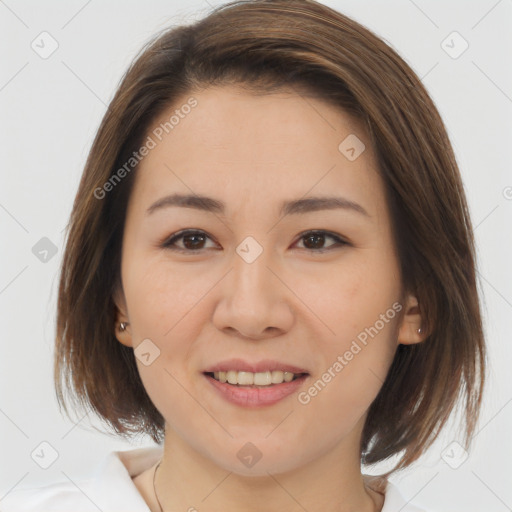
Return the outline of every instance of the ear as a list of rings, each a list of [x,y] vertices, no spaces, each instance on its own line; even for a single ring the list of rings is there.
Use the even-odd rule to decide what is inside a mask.
[[[116,339],[122,344],[129,347],[133,347],[131,326],[129,324],[124,331],[120,330],[120,323],[123,322],[129,323],[130,322],[127,311],[126,302],[122,288],[122,287],[119,283],[115,288],[113,295],[113,300],[117,309],[116,318],[114,327]]]
[[[407,295],[405,302],[404,313],[400,325],[398,335],[398,344],[408,345],[423,342],[427,335],[423,326],[422,318],[417,298],[412,295]],[[418,333],[418,329],[422,328],[421,333]]]

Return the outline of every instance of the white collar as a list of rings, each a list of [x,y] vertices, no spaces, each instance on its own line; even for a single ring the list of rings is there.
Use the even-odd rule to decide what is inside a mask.
[[[100,467],[97,474],[98,485],[103,485],[106,494],[111,488],[131,489],[121,496],[117,493],[111,495],[112,501],[108,503],[112,507],[123,507],[130,506],[132,511],[149,512],[149,509],[132,480],[136,476],[155,464],[163,456],[163,447],[142,448],[126,451],[111,452]],[[388,480],[385,489],[385,501],[381,512],[417,512],[425,512],[425,511],[406,501],[397,486]],[[112,474],[119,483],[116,487]]]
[[[105,512],[128,510],[135,512],[150,512],[149,508],[134,483],[132,479],[156,463],[163,456],[163,447],[157,446],[156,447],[142,448],[124,451],[115,451],[108,454],[97,469],[93,478],[97,494],[105,500],[101,507]],[[115,492],[116,489],[122,489],[122,492]]]
[[[156,446],[123,451],[113,451],[106,456],[89,478],[74,481],[70,479],[38,488],[14,489],[1,499],[1,509],[10,512],[30,511],[35,512],[70,512],[97,512],[101,510],[105,512],[150,512],[149,508],[133,481],[134,478],[157,463],[163,455],[163,446]],[[405,501],[396,485],[384,479],[378,492],[385,492],[385,497],[382,512],[427,512]]]

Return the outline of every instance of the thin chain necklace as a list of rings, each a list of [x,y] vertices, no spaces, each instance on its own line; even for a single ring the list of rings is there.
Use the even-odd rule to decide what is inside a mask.
[[[162,461],[163,460],[160,460],[155,469],[153,479],[153,485],[154,493],[155,497],[160,509],[160,512],[163,512],[163,508],[161,504],[157,494],[155,482],[156,478],[156,473]],[[366,483],[365,486],[367,489]]]
[[[160,512],[163,512],[163,509],[157,494],[156,489],[155,481],[156,479],[156,473],[162,461],[163,460],[160,460],[155,469],[153,479],[153,484],[154,494],[157,502],[160,508]]]

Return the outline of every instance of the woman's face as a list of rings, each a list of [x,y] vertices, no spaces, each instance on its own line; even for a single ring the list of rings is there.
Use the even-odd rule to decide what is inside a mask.
[[[145,141],[151,147],[141,161],[127,211],[122,254],[122,293],[117,303],[130,327],[117,335],[121,342],[135,349],[139,371],[148,394],[166,421],[166,428],[203,457],[222,468],[241,474],[260,475],[294,469],[331,452],[359,457],[359,439],[368,408],[380,390],[399,342],[414,342],[408,314],[401,320],[414,301],[402,295],[399,269],[383,187],[366,134],[356,121],[325,103],[289,92],[256,97],[235,87],[211,88],[193,96],[198,103],[192,108],[186,108],[188,96],[159,118]],[[308,373],[298,381],[257,388],[214,382],[204,372],[230,359],[241,360],[260,373],[289,365]],[[200,202],[152,205],[173,194],[214,199]],[[310,198],[338,198],[338,207],[332,204],[305,201]],[[244,370],[242,362],[230,362],[225,369]],[[182,229],[192,232],[166,245]],[[267,359],[276,362],[275,368],[264,362],[261,368],[254,366]],[[175,113],[174,124],[161,128]],[[234,374],[238,378],[251,378],[251,374]]]

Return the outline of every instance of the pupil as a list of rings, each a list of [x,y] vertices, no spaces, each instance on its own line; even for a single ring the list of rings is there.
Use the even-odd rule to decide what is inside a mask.
[[[200,234],[189,234],[184,236],[184,243],[187,248],[189,248],[187,244],[188,241],[195,238],[204,239],[204,236]],[[194,246],[194,244],[192,244],[192,249],[196,249],[197,247],[197,242]],[[199,240],[199,243],[202,243],[200,242],[204,240]]]
[[[320,244],[314,244],[316,243],[310,244],[305,242],[305,246],[309,248],[311,248],[311,244],[313,248],[317,248],[323,246],[322,242],[324,241],[324,235],[320,234],[312,234],[305,237],[305,240],[309,240],[313,239],[320,240]]]
[[[305,246],[308,248],[322,248],[325,238],[323,234],[311,234],[303,238],[305,241]],[[188,234],[183,237],[184,243],[187,248],[191,245],[193,249],[197,249],[200,244],[204,241],[204,235],[198,234]],[[309,241],[313,240],[313,243],[309,243]]]

